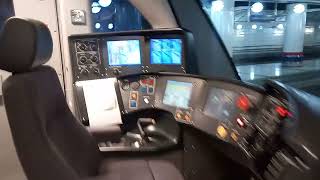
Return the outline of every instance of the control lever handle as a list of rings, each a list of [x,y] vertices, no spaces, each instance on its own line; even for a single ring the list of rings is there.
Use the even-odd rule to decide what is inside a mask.
[[[177,138],[172,136],[162,129],[157,127],[153,125],[150,125],[148,126],[144,129],[145,134],[149,136],[157,136],[162,137],[175,144],[179,143]]]
[[[148,137],[147,139],[146,134],[144,131],[143,127],[150,125],[155,125],[156,123],[154,119],[150,118],[139,118],[137,122],[137,125],[142,138],[143,139],[147,141],[148,141]]]

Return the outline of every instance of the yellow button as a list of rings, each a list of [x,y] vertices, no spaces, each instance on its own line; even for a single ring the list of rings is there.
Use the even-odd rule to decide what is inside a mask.
[[[224,128],[226,127],[224,127],[220,125],[220,127],[219,125],[217,129],[217,133],[222,139],[223,137],[223,139],[227,137],[228,133],[226,129]]]
[[[232,132],[230,136],[231,136],[231,137],[236,143],[238,140],[238,135],[234,132]]]

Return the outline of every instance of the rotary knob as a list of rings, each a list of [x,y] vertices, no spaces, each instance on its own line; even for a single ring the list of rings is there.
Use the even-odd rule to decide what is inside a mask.
[[[119,69],[114,69],[113,72],[114,75],[117,76],[120,74],[120,73]]]
[[[79,43],[78,47],[81,51],[85,51],[87,47],[85,44],[81,43]]]
[[[79,60],[80,64],[85,64],[87,62],[87,58],[85,56],[81,56]]]
[[[97,51],[97,45],[96,44],[92,44],[90,45],[91,51]]]
[[[80,74],[84,75],[88,75],[89,74],[89,70],[88,70],[84,68],[83,67],[80,71]]]
[[[97,75],[101,74],[100,73],[100,70],[97,68],[93,68],[93,72]]]
[[[98,57],[96,56],[92,56],[91,61],[95,63],[99,62],[98,61]]]

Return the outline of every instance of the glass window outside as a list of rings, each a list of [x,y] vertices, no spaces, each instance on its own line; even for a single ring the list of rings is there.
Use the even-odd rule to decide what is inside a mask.
[[[302,3],[293,1],[287,2],[283,1],[279,2],[275,1],[257,0],[240,1],[234,0],[200,0],[201,6],[210,19],[222,38],[231,57],[242,80],[254,83],[261,84],[267,79],[275,79],[315,95],[320,96],[320,2],[315,4],[315,1]]]
[[[91,19],[93,32],[109,32],[120,31],[135,30],[148,29],[152,27],[150,25],[135,7],[127,0],[91,0]]]

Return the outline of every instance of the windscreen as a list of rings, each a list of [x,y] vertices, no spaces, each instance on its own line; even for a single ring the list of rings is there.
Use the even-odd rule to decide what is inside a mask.
[[[180,39],[152,39],[151,38],[150,43],[151,64],[158,64],[171,65],[169,64],[176,65],[180,65],[182,61],[182,40]]]
[[[192,87],[192,83],[187,82],[183,82],[168,80],[166,86],[166,88],[163,100],[163,104],[170,105],[168,106],[173,106],[187,109],[189,106],[189,102],[191,97]]]
[[[117,41],[107,41],[108,61],[110,66],[114,66],[131,65],[140,65],[141,63],[141,58],[140,41],[138,40],[119,40]]]

